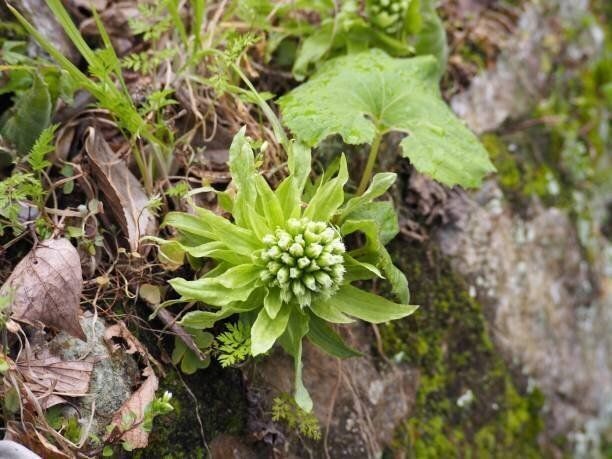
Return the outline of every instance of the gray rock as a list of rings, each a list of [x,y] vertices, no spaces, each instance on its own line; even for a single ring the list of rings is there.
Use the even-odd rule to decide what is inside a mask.
[[[495,129],[508,119],[516,118],[529,112],[548,88],[549,73],[552,69],[551,62],[557,59],[575,63],[592,56],[600,50],[603,42],[603,32],[596,26],[584,27],[585,18],[589,11],[588,2],[584,0],[546,0],[539,2],[529,2],[525,4],[525,9],[519,20],[517,30],[498,58],[494,69],[482,73],[473,79],[468,90],[454,97],[451,101],[452,108],[475,132],[480,133]],[[573,39],[571,43],[566,43],[562,31],[567,29],[580,30],[577,39]]]
[[[546,397],[546,408],[549,431],[553,434],[581,435],[589,425],[603,433],[608,428],[604,420],[612,417],[612,281],[605,273],[602,263],[590,263],[584,254],[573,224],[565,213],[555,208],[544,208],[534,202],[526,209],[526,217],[514,215],[494,182],[490,182],[472,197],[458,193],[453,194],[446,204],[459,219],[440,228],[435,235],[441,249],[449,258],[454,269],[466,278],[485,309],[495,340],[509,364],[519,368],[531,384],[540,388]],[[606,242],[600,239],[601,253],[605,253]]]

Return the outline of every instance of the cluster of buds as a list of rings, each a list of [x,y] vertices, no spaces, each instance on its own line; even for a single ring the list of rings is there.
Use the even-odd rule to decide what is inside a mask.
[[[262,239],[266,247],[259,256],[265,264],[265,268],[261,273],[261,278],[263,282],[272,287],[276,286],[280,288],[282,301],[288,303],[295,298],[301,307],[308,306],[315,295],[329,296],[336,292],[343,280],[345,269],[343,264],[345,247],[338,232],[326,223],[302,218],[302,219],[288,219],[285,230],[279,228],[272,234],[267,235]]]
[[[402,27],[410,1],[408,0],[372,0],[368,2],[368,14],[373,24],[374,24],[379,28],[390,34],[398,32]]]

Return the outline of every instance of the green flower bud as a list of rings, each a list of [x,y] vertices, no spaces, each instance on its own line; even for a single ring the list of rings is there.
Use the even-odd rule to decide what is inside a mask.
[[[304,238],[307,243],[316,243],[320,241],[320,236],[316,233],[307,229],[304,233]]]
[[[323,250],[323,246],[319,244],[310,244],[305,250],[305,255],[310,258],[314,259],[318,258],[321,254]]]
[[[324,222],[316,222],[303,218],[288,220],[285,228],[277,228],[274,232],[263,237],[262,242],[269,248],[254,253],[255,259],[259,258],[265,266],[260,275],[261,281],[269,286],[280,288],[281,302],[299,304],[301,308],[309,306],[314,297],[319,295],[330,296],[340,287],[344,276],[344,256],[345,248],[338,231]]]
[[[402,29],[410,2],[406,0],[367,0],[367,13],[373,25],[378,28],[389,34],[395,34]]]
[[[292,256],[297,257],[301,257],[304,253],[304,247],[298,243],[294,242],[289,248],[289,252]]]
[[[276,259],[280,257],[282,253],[281,249],[277,246],[273,246],[267,251],[267,255],[269,258]]]
[[[323,271],[317,271],[314,275],[317,282],[319,284],[325,289],[326,289],[330,288],[333,284],[332,278],[325,272]]]
[[[272,261],[267,264],[267,270],[274,274],[278,273],[279,270],[282,266],[282,264],[278,262],[274,261]]]
[[[286,267],[282,267],[278,272],[276,276],[278,281],[280,284],[284,284],[288,282],[289,278],[289,269]]]
[[[280,233],[277,244],[278,247],[283,250],[287,250],[291,243],[292,243],[292,239],[290,235],[284,231]]]
[[[303,232],[304,227],[303,223],[299,220],[294,218],[287,220],[287,231],[293,235],[294,236]]]
[[[302,279],[307,288],[313,291],[317,291],[319,290],[314,276],[311,274],[306,274]]]
[[[327,227],[327,225],[323,222],[315,222],[315,231],[316,233],[320,233],[324,231]]]
[[[303,296],[306,292],[305,288],[302,282],[300,281],[294,281],[291,283],[291,287],[294,294],[298,297]]]
[[[285,252],[283,252],[280,258],[282,262],[286,265],[290,266],[294,266],[295,264],[295,260],[289,253]]]
[[[334,239],[336,235],[335,231],[331,228],[326,228],[321,234],[321,241],[326,244],[327,244],[331,243]]]
[[[276,244],[276,239],[274,235],[270,234],[268,234],[262,238],[262,242],[266,245],[271,246],[275,244]]]
[[[303,257],[298,259],[297,264],[300,269],[303,269],[310,265],[311,261],[310,259],[306,257]]]
[[[317,260],[316,260],[321,267],[326,267],[330,266],[334,264],[333,257],[330,253],[324,253],[320,256],[319,256]]]

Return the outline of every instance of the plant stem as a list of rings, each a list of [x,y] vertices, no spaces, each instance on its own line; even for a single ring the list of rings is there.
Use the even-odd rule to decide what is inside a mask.
[[[378,130],[372,142],[365,169],[362,175],[356,194],[358,196],[363,194],[367,187],[371,179],[374,166],[375,165],[379,149],[382,138],[382,132]]]

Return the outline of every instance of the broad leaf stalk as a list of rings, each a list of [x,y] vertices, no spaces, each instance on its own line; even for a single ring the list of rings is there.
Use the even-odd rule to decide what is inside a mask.
[[[295,399],[299,406],[308,411],[312,410],[312,401],[302,381],[302,344],[304,337],[333,356],[344,358],[360,354],[347,346],[330,325],[352,323],[357,318],[374,324],[410,316],[418,307],[410,305],[407,280],[393,264],[383,244],[389,240],[389,233],[381,234],[381,227],[392,228],[391,238],[397,231],[396,215],[387,211],[389,202],[375,201],[395,182],[394,173],[377,173],[368,188],[361,194],[346,200],[343,189],[348,179],[346,157],[341,156],[336,174],[326,174],[316,187],[307,185],[311,169],[311,154],[308,148],[296,142],[287,142],[289,175],[274,191],[256,168],[255,155],[243,128],[235,137],[230,149],[230,169],[237,191],[232,199],[226,193],[220,201],[232,215],[233,222],[206,209],[195,207],[195,214],[172,212],[167,215],[164,224],[177,229],[178,237],[173,240],[156,239],[162,254],[166,251],[181,252],[192,258],[206,258],[216,261],[216,266],[195,281],[176,277],[169,282],[181,296],[181,300],[202,302],[207,309],[188,312],[181,320],[182,325],[194,329],[208,329],[220,320],[236,314],[250,330],[252,356],[265,355],[277,342],[295,361]],[[355,282],[384,277],[388,278],[399,304],[359,288]],[[355,248],[346,247],[344,237],[356,232],[364,233],[365,245]]]

